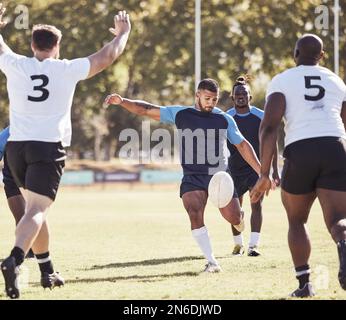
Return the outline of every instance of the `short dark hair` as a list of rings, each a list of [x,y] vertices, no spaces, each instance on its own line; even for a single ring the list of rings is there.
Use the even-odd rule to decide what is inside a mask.
[[[35,25],[33,26],[32,37],[32,41],[35,47],[36,48],[41,51],[49,51],[54,47],[61,41],[62,35],[61,31],[54,26],[50,25],[46,25],[40,24],[39,25]]]
[[[250,90],[249,82],[251,81],[251,77],[250,75],[246,75],[244,76],[239,76],[236,80],[235,84],[233,86],[231,94],[233,95],[234,91],[237,86],[247,86]]]
[[[203,79],[198,85],[198,90],[206,90],[217,93],[219,90],[219,85],[217,81],[213,79],[207,78],[208,79]]]

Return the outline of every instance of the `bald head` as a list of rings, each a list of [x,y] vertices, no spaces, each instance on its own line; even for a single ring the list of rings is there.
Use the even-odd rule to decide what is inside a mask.
[[[297,65],[302,64],[306,64],[313,65],[318,64],[319,60],[322,58],[324,53],[323,48],[323,40],[316,35],[312,34],[306,34],[299,38],[295,47],[295,52],[294,57]]]

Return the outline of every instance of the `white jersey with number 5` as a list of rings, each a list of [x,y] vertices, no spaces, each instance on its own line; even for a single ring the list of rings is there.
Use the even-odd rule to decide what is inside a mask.
[[[285,146],[299,140],[317,137],[329,136],[346,138],[345,128],[341,116],[342,103],[346,100],[346,86],[342,79],[328,69],[320,66],[314,66],[300,65],[300,66],[289,69],[275,76],[268,87],[266,97],[276,92],[284,94],[286,102],[286,108],[284,117],[285,123]]]
[[[28,141],[61,142],[65,146],[69,146],[71,139],[71,109],[74,92],[78,81],[85,79],[88,76],[90,65],[88,58],[83,58],[72,60],[59,60],[50,58],[40,61],[34,57],[31,58],[16,54],[11,51],[0,54],[0,70],[5,73],[7,80],[7,87],[10,104],[10,136],[9,141]]]

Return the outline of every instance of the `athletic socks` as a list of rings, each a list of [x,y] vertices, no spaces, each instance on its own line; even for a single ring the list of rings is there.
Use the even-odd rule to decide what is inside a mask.
[[[310,274],[311,272],[310,268],[308,264],[298,267],[295,268],[296,274],[296,278],[298,279],[299,283],[299,289],[302,289],[309,281]]]
[[[38,262],[41,273],[41,274],[46,273],[50,274],[54,273],[54,269],[49,254],[49,252],[48,252],[41,254],[37,254],[35,255]]]
[[[17,247],[14,247],[11,252],[10,256],[15,258],[16,267],[22,264],[24,260],[25,253],[24,252],[21,248]]]
[[[197,243],[204,255],[206,259],[210,262],[214,264],[218,264],[212,252],[212,250],[208,232],[207,228],[204,226],[200,228],[192,230],[192,234]]]
[[[260,233],[256,232],[251,232],[249,244],[249,247],[252,248],[256,246],[258,246],[260,237]]]
[[[243,245],[243,238],[242,234],[240,234],[236,236],[233,236],[235,246],[236,245],[244,246]]]

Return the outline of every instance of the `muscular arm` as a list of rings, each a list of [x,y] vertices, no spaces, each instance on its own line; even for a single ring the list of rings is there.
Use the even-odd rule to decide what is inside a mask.
[[[286,103],[284,95],[280,93],[274,93],[269,96],[265,106],[265,114],[260,126],[260,147],[261,169],[261,175],[265,176],[269,176],[270,168],[271,164],[274,154],[277,149],[277,139],[278,129],[285,111]]]
[[[132,113],[135,114],[142,116],[146,116],[154,120],[160,120],[160,106],[155,105],[144,101],[136,100],[132,100],[121,97],[119,94],[113,93],[115,94],[108,95],[105,100],[105,103],[109,105],[112,104],[116,105],[120,105],[127,110]]]
[[[341,115],[344,125],[346,131],[346,101],[344,101],[342,105],[342,108]]]
[[[128,39],[130,34],[131,26],[128,14],[124,10],[114,17],[115,29],[111,28],[110,30],[113,34],[117,34],[115,38],[110,42],[104,46],[101,50],[89,56],[88,58],[90,62],[90,70],[88,76],[89,79],[109,66],[121,55],[125,48]]]
[[[241,155],[244,159],[259,175],[260,173],[260,167],[261,169],[260,163],[253,148],[249,142],[245,139],[239,144],[235,145],[235,146]]]
[[[158,121],[160,120],[160,107],[156,105],[151,104],[147,102],[138,100],[132,100],[124,98],[123,97],[123,101],[120,105],[126,109],[130,112],[141,116],[145,116]]]

